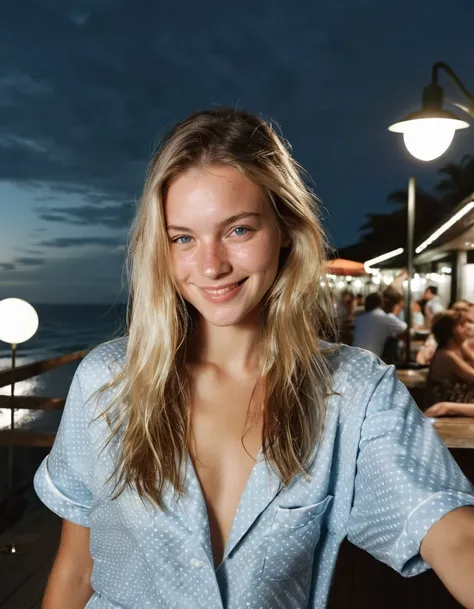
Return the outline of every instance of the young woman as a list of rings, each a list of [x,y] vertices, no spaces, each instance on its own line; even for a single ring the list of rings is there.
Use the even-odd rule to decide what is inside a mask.
[[[341,540],[346,537],[404,575],[420,574],[430,564],[462,603],[473,608],[474,535],[473,490],[393,372],[366,351],[327,344],[320,339],[331,324],[320,280],[324,270],[324,238],[315,202],[283,140],[262,119],[242,111],[215,109],[192,116],[174,128],[151,163],[130,246],[131,306],[127,336],[98,347],[83,360],[74,378],[54,447],[35,477],[35,487],[43,502],[64,519],[62,539],[45,594],[43,609],[156,609],[299,609],[324,608]]]
[[[466,346],[472,335],[472,321],[468,314],[452,310],[448,310],[437,314],[433,319],[432,331],[438,347],[431,362],[428,380],[428,388],[432,407],[425,411],[426,416],[443,416],[459,414],[465,416],[474,416],[474,369],[471,350]]]

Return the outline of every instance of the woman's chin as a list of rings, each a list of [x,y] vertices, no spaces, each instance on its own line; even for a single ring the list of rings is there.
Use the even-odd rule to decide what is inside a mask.
[[[198,314],[204,322],[216,327],[226,327],[235,326],[248,323],[254,317],[257,325],[259,324],[259,320],[256,315],[254,316],[255,308],[239,307],[237,308],[212,306],[214,307],[204,307],[196,308]]]

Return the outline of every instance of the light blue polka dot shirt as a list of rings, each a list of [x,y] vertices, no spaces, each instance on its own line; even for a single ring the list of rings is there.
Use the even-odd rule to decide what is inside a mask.
[[[87,605],[88,609],[324,609],[340,545],[345,537],[406,577],[415,575],[429,568],[419,555],[420,543],[432,524],[458,506],[474,505],[474,488],[465,478],[431,424],[416,407],[404,386],[398,381],[394,368],[385,366],[370,352],[343,346],[327,358],[333,371],[333,390],[339,394],[329,398],[325,432],[310,471],[310,478],[297,477],[288,487],[282,487],[277,476],[262,457],[257,460],[239,504],[221,565],[214,569],[206,506],[192,463],[188,460],[184,495],[178,500],[169,486],[165,489],[166,512],[142,502],[136,493],[127,489],[119,498],[111,501],[108,477],[113,470],[119,438],[102,450],[109,431],[103,418],[97,418],[92,394],[116,373],[125,355],[125,338],[98,347],[83,360],[72,383],[56,441],[35,476],[35,491],[49,508],[64,519],[90,528],[94,594]]]

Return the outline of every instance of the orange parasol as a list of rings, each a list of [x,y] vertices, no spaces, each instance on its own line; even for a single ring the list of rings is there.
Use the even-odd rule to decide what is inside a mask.
[[[326,273],[335,275],[348,276],[359,276],[367,274],[364,268],[364,263],[338,258],[336,259],[326,261]]]

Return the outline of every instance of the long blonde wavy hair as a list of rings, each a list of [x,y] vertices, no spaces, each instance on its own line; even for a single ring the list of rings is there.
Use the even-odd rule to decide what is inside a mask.
[[[120,432],[120,450],[115,472],[116,497],[128,486],[134,487],[139,494],[163,508],[162,491],[168,481],[179,495],[183,492],[186,462],[191,445],[190,412],[190,381],[186,366],[188,344],[192,337],[192,313],[178,291],[172,275],[164,205],[170,183],[188,169],[222,165],[235,167],[267,193],[280,227],[291,240],[291,245],[281,260],[277,276],[265,299],[260,343],[264,392],[263,455],[276,468],[283,483],[288,484],[297,473],[306,473],[310,457],[323,431],[327,397],[330,392],[330,375],[319,341],[332,327],[332,308],[324,286],[326,241],[318,215],[316,199],[303,180],[301,170],[290,154],[288,146],[268,123],[256,116],[241,110],[218,108],[197,113],[180,123],[168,134],[150,164],[142,197],[131,232],[128,261],[130,295],[127,324],[128,343],[124,366],[105,389],[115,389],[115,397],[104,413],[112,427],[111,437]]]

